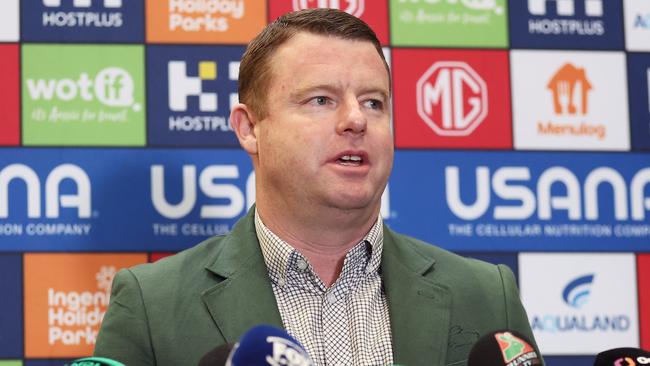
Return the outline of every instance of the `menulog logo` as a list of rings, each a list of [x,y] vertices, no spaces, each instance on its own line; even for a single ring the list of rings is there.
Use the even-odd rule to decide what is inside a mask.
[[[625,29],[626,47],[628,51],[650,51],[650,2],[644,1],[624,0],[625,22]]]
[[[512,51],[511,57],[513,80],[513,103],[516,147],[526,149],[565,149],[569,146],[577,150],[629,150],[627,99],[627,88],[625,84],[626,67],[623,53],[585,52]],[[616,79],[613,75],[618,75],[622,79]]]
[[[24,259],[25,297],[25,356],[33,358],[48,357],[71,358],[91,355],[101,323],[109,303],[111,285],[117,270],[146,262],[146,254],[26,254]]]
[[[548,355],[594,354],[606,349],[638,346],[638,322],[636,280],[636,268],[634,254],[594,254],[524,253],[519,256],[519,276],[522,300],[527,310],[533,331],[540,347]],[[552,266],[554,274],[552,277],[538,275]]]

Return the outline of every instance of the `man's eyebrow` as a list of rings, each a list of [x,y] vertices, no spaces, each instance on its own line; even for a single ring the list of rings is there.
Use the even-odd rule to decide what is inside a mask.
[[[340,89],[336,86],[327,84],[318,84],[315,85],[299,88],[291,93],[291,98],[299,98],[303,96],[312,92],[325,91],[331,93],[335,93]],[[390,95],[387,88],[373,86],[369,87],[363,88],[359,91],[359,95],[375,94],[379,94],[384,100],[388,100]]]

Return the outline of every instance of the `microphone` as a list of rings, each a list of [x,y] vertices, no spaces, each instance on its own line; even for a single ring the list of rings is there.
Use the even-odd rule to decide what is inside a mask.
[[[206,353],[199,361],[198,366],[221,366],[225,365],[232,350],[234,346],[232,343],[226,343],[218,346]]]
[[[637,366],[650,365],[650,352],[637,348],[615,348],[599,353],[595,359],[594,366]]]
[[[106,358],[100,357],[88,357],[75,360],[70,364],[65,366],[125,366],[124,364],[118,361]]]
[[[243,335],[239,342],[235,345],[225,366],[296,366],[314,366],[313,362],[301,344],[284,330],[268,325],[259,325],[252,328]]]
[[[531,342],[521,333],[511,330],[504,329],[491,332],[486,334],[477,341],[470,351],[468,359],[467,366],[527,366],[542,365],[542,359],[537,350],[533,347]]]

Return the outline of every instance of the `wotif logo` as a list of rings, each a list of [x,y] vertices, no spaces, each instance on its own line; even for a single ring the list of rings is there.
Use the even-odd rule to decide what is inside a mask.
[[[53,345],[59,344],[66,345],[91,345],[95,343],[99,328],[109,302],[111,285],[117,269],[113,266],[102,266],[96,274],[97,288],[93,291],[59,291],[53,288],[48,288],[48,344]]]
[[[105,8],[122,8],[122,0],[103,0],[99,1],[95,1],[102,3]],[[91,7],[93,0],[73,0],[73,6],[79,8],[86,8]],[[61,7],[61,0],[43,0],[43,5],[47,7]]]
[[[556,14],[560,16],[573,16],[576,14],[575,7],[575,0],[528,0],[528,9],[531,14],[536,15],[546,15],[548,11],[547,7],[549,3],[555,3]],[[603,17],[603,0],[579,0],[584,3],[584,14],[591,17]]]
[[[417,111],[422,120],[437,134],[443,136],[466,136],[470,134],[483,122],[488,112],[488,90],[485,82],[469,65],[463,62],[444,61],[434,63],[419,79],[416,86]]]
[[[293,8],[294,11],[313,8],[331,8],[341,10],[356,17],[360,17],[364,11],[364,0],[292,0]]]
[[[582,308],[588,300],[591,289],[591,287],[594,278],[594,274],[589,274],[577,278],[568,283],[564,289],[562,293],[562,297],[565,303],[570,306],[577,309]]]
[[[404,3],[415,4],[432,5],[436,5],[440,3],[445,2],[450,5],[456,5],[461,6],[467,9],[481,11],[490,10],[499,15],[503,13],[503,7],[497,4],[497,0],[429,0],[399,0],[400,4]]]
[[[650,197],[644,195],[650,182],[650,168],[644,168],[635,173],[629,182],[615,169],[608,167],[598,167],[590,171],[581,183],[571,170],[561,166],[552,166],[546,169],[533,181],[529,167],[521,166],[507,166],[498,168],[491,171],[489,167],[480,166],[475,169],[474,202],[470,204],[464,203],[461,198],[460,168],[456,166],[448,166],[445,171],[446,202],[454,215],[465,220],[474,220],[482,217],[490,212],[494,220],[526,220],[535,215],[541,220],[551,220],[555,211],[565,211],[570,221],[589,220],[598,220],[600,215],[598,190],[603,185],[611,188],[613,197],[606,197],[614,201],[614,218],[619,221],[634,220],[643,222],[646,218],[646,211],[650,209]],[[550,188],[554,185],[562,185],[566,190],[565,194],[553,194]],[[508,204],[491,206],[492,195],[509,202]]]
[[[214,61],[199,61],[198,66],[198,76],[187,76],[187,62],[176,60],[168,62],[168,99],[169,107],[172,112],[188,112],[188,98],[198,98],[198,112],[218,112],[218,93],[205,91],[203,83],[207,81],[218,81],[218,64]],[[207,115],[174,114],[169,116],[168,126],[170,131],[221,131],[226,132],[231,130],[227,118],[211,113]],[[238,80],[239,62],[229,62],[228,67],[228,80],[233,81]],[[230,93],[229,98],[230,107],[239,102],[237,93]]]
[[[49,100],[57,99],[64,102],[76,100],[81,100],[89,102],[96,100],[102,104],[109,107],[130,107],[135,111],[139,111],[141,107],[139,103],[134,103],[134,83],[130,74],[124,69],[117,67],[110,67],[100,70],[93,78],[87,73],[81,73],[77,79],[64,78],[62,79],[27,79],[26,83],[29,95],[32,100]]]
[[[50,172],[45,180],[45,218],[59,218],[60,208],[76,208],[78,218],[91,218],[91,185],[88,177],[84,170],[74,164],[63,164],[56,167]],[[26,188],[27,218],[38,218],[42,217],[41,206],[41,183],[36,173],[28,166],[21,164],[13,164],[0,169],[0,218],[5,219],[9,217],[9,186],[12,182],[22,181]],[[60,194],[60,186],[64,180],[71,180],[76,186],[76,194]]]

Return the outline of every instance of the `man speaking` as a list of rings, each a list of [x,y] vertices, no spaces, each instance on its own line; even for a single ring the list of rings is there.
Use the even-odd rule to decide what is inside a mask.
[[[381,197],[393,164],[393,140],[390,123],[391,77],[378,40],[366,23],[339,10],[315,9],[286,14],[267,26],[249,45],[240,64],[239,85],[240,103],[232,109],[230,121],[243,149],[251,156],[256,175],[256,204],[228,235],[215,237],[165,260],[120,271],[114,281],[111,301],[96,344],[95,355],[109,357],[129,365],[194,366],[205,353],[222,343],[234,343],[250,328],[261,323],[283,327],[300,342],[318,365],[464,365],[472,345],[484,334],[503,327],[516,330],[533,339],[510,269],[464,258],[389,230],[379,216]]]

